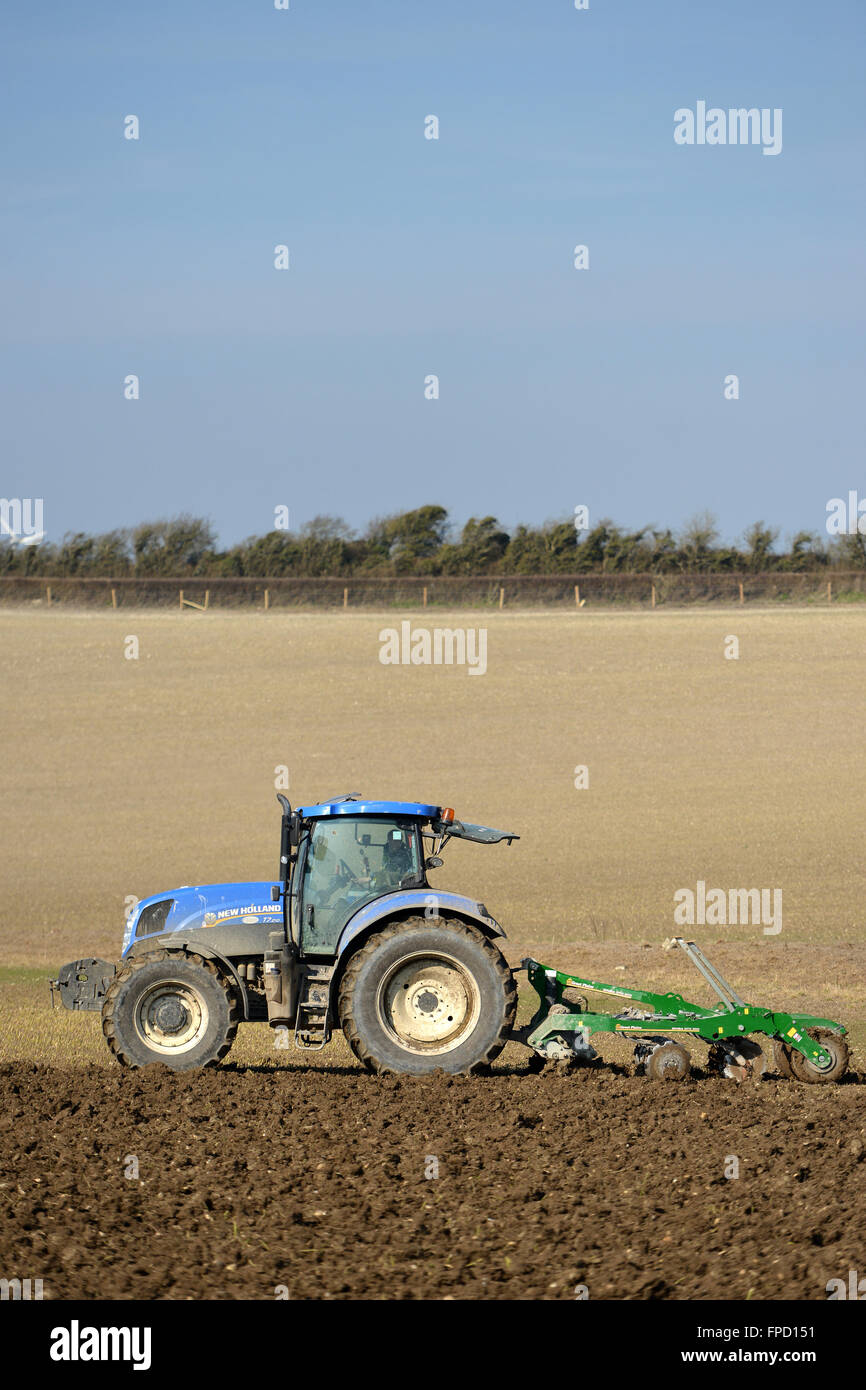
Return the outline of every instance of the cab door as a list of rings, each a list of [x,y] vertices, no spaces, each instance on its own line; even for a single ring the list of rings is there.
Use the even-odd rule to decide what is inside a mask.
[[[300,879],[300,943],[303,954],[333,955],[345,923],[366,903],[410,882],[423,881],[417,826],[387,818],[335,816],[313,822],[306,847]]]
[[[313,822],[308,840],[301,879],[300,905],[301,947],[304,954],[333,954],[342,928],[364,898],[367,889],[363,881],[363,865],[358,855],[356,834],[357,818],[332,817]]]

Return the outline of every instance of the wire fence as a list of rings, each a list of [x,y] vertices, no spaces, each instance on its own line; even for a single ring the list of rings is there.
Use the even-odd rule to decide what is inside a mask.
[[[772,571],[749,574],[688,573],[668,574],[595,573],[572,575],[442,576],[370,576],[303,578],[57,578],[0,576],[0,605],[63,605],[92,608],[175,608],[180,610],[338,608],[367,609],[398,608],[580,608],[586,605],[645,608],[693,605],[763,603],[822,603],[866,601],[866,572],[828,570],[806,573]]]

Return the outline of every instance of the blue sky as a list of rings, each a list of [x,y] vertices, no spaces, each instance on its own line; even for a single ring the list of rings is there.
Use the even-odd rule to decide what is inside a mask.
[[[579,13],[571,0],[293,1],[287,14],[267,0],[65,4],[5,0],[2,21],[0,436],[3,496],[43,497],[49,538],[186,512],[210,517],[224,543],[270,529],[276,504],[289,505],[293,525],[329,512],[361,527],[370,517],[436,500],[458,521],[492,511],[507,525],[569,514],[579,502],[626,525],[680,524],[707,507],[731,540],[758,517],[792,530],[823,530],[826,499],[866,485],[863,453],[864,9],[862,3],[734,0],[724,5],[596,0]],[[783,151],[775,158],[754,147],[677,147],[673,112],[702,100],[721,107],[783,108]],[[590,270],[572,268],[574,244],[590,246]],[[273,269],[275,244],[289,244],[291,270]],[[141,377],[141,400],[123,400],[126,374]],[[723,399],[726,374],[740,376],[740,400]],[[140,118],[140,141],[123,139],[123,118]],[[424,378],[439,375],[440,400],[424,400]],[[426,115],[439,116],[440,140],[424,139]]]

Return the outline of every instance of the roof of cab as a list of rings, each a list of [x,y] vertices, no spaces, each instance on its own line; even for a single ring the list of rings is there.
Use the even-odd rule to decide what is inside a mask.
[[[299,813],[304,819],[329,817],[341,815],[361,816],[368,815],[396,815],[427,820],[438,819],[440,812],[440,806],[422,803],[394,801],[342,800],[298,808]]]

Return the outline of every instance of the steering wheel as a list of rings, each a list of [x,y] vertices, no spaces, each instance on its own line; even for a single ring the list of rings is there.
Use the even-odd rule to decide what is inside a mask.
[[[322,906],[329,906],[350,881],[354,881],[355,875],[344,859],[339,859],[331,884],[322,897]]]

